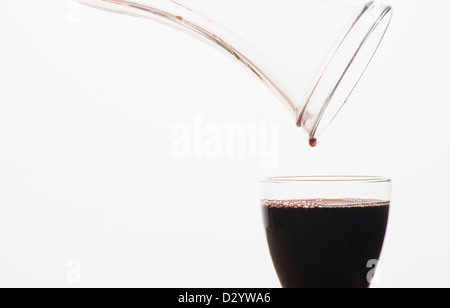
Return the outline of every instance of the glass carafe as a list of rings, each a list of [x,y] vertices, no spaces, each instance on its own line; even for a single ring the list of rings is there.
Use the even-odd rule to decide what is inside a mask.
[[[295,119],[297,125],[305,130],[311,140],[315,140],[331,122],[350,96],[376,51],[389,25],[392,13],[391,7],[371,1],[367,3],[359,0],[337,0],[333,1],[317,0],[163,0],[76,0],[84,4],[113,12],[151,19],[164,23],[190,34],[223,51],[241,63],[265,83],[287,108]]]

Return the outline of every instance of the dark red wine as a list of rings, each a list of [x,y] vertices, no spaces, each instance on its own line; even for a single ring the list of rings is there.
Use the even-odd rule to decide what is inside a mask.
[[[317,145],[317,139],[310,139],[309,141],[309,145],[312,147],[316,147]]]
[[[379,259],[384,240],[389,214],[389,202],[374,200],[347,200],[311,200],[263,201],[263,210],[268,242],[273,262],[282,286],[286,288],[367,288],[371,285],[368,279],[368,274],[374,267],[368,267],[368,261]]]

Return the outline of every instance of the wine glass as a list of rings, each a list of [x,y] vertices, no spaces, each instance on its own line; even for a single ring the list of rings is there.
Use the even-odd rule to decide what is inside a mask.
[[[282,177],[268,178],[261,181],[262,191],[262,207],[267,239],[272,260],[282,286],[286,288],[368,288],[371,284],[381,252],[385,236],[390,207],[391,189],[391,180],[386,178],[365,176],[303,176],[301,177]]]

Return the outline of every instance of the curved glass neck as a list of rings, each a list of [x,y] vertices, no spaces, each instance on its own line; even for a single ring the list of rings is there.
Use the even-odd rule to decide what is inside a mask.
[[[294,117],[297,125],[305,129],[311,139],[316,138],[334,118],[353,90],[372,57],[386,30],[389,23],[382,23],[390,11],[390,7],[369,2],[362,9],[345,6],[337,6],[326,1],[310,0],[297,1],[287,0],[248,0],[244,1],[198,0],[79,0],[80,3],[112,12],[155,20],[171,26],[202,40],[210,45],[223,51],[248,69],[267,85]],[[373,37],[373,43],[368,45],[369,37]]]

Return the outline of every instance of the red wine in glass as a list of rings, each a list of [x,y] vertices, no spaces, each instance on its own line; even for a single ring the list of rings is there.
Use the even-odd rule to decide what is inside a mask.
[[[389,215],[390,202],[377,200],[290,200],[264,201],[262,206],[267,237],[270,251],[275,268],[282,286],[286,288],[366,288],[370,287],[369,273],[373,270],[373,263],[369,267],[370,261],[379,259],[383,244]]]

